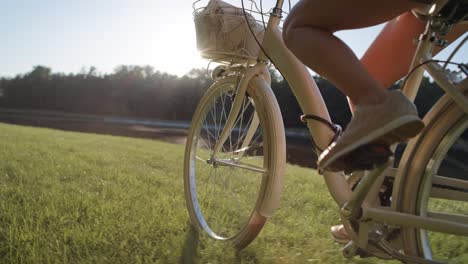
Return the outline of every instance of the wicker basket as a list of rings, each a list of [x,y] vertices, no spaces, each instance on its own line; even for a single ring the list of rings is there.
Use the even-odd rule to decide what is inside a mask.
[[[260,49],[256,39],[260,42],[262,41],[264,32],[264,26],[258,23],[252,14],[252,10],[246,10],[245,16],[243,9],[219,0],[210,0],[206,5],[202,5],[204,1],[196,1],[194,4],[194,18],[196,31],[197,47],[204,58],[219,62],[230,63],[238,63],[255,61],[259,53]],[[255,35],[255,39],[250,30],[249,26]]]

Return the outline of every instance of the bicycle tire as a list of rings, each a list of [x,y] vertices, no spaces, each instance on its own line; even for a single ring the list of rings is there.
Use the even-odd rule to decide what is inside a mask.
[[[453,150],[458,148],[461,139],[464,143],[468,137],[468,115],[446,94],[434,107],[435,111],[430,112],[425,118],[426,128],[415,140],[411,141],[401,160],[406,161],[398,171],[397,178],[399,188],[394,193],[396,209],[403,212],[419,215],[429,215],[431,210],[448,210],[451,206],[447,206],[437,198],[441,196],[436,194],[437,190],[447,191],[448,187],[432,182],[435,176],[446,176],[447,169],[442,165],[449,161],[453,162]],[[414,228],[402,228],[402,241],[405,254],[442,261],[456,262],[457,252],[445,251],[447,243],[459,243],[456,245],[463,247],[459,256],[466,261],[466,256],[460,256],[468,252],[468,237],[462,237],[458,240],[454,240],[452,234],[449,241],[440,239],[443,234]],[[461,172],[451,168],[451,173],[457,174],[449,178],[454,177],[468,184],[468,175],[462,166]],[[463,215],[468,216],[468,203],[466,199],[461,206]],[[468,96],[468,81],[464,80],[463,89],[465,96]],[[468,192],[468,189],[455,189],[451,191]],[[464,155],[468,153],[467,148],[462,148]],[[447,214],[461,213],[452,211]],[[456,157],[461,157],[458,152]]]
[[[285,144],[284,129],[279,107],[273,93],[268,85],[254,86],[252,80],[248,86],[242,109],[237,117],[236,125],[232,130],[220,154],[221,159],[254,168],[261,168],[262,172],[238,167],[217,165],[216,162],[210,161],[215,142],[205,142],[215,140],[219,135],[227,118],[231,102],[236,95],[238,77],[228,77],[213,84],[207,91],[201,100],[196,110],[188,134],[184,162],[184,185],[186,202],[192,225],[198,230],[217,240],[229,242],[236,248],[241,249],[250,244],[258,236],[268,217],[261,214],[260,210],[264,204],[271,196],[266,193],[270,182],[282,176],[285,160]],[[248,146],[243,146],[243,142],[246,141],[248,128],[255,118],[255,112],[258,116],[259,124]],[[218,197],[214,197],[216,193],[223,194]],[[256,81],[265,81],[260,78]]]

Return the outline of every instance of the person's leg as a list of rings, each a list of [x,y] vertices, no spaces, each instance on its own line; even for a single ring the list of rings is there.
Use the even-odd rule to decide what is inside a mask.
[[[373,78],[381,84],[381,87],[388,88],[399,79],[407,72],[416,48],[415,40],[424,30],[425,26],[425,22],[417,19],[410,11],[388,22],[365,53],[361,59],[363,65]]]
[[[387,23],[361,59],[361,62],[373,78],[382,85],[382,87],[390,88],[392,84],[402,78],[408,73],[411,62],[417,46],[414,40],[424,31],[426,23],[415,16],[409,11]],[[344,225],[333,225],[330,229],[333,240],[338,243],[345,244],[349,242],[350,238],[343,226]],[[455,25],[451,32],[445,38],[450,44],[468,31],[468,23]],[[434,51],[434,55],[444,49],[441,47],[436,47]],[[351,110],[354,108],[354,104],[350,103]]]
[[[340,40],[332,34],[338,30],[364,27],[374,25],[389,20],[421,4],[404,0],[356,0],[352,1],[340,0],[302,0],[294,9],[285,23],[284,39],[287,46],[302,62],[329,80],[356,103],[360,110],[356,112],[347,128],[338,140],[329,146],[320,156],[318,160],[318,166],[321,170],[326,169],[334,171],[344,170],[348,171],[368,169],[376,163],[384,162],[390,151],[382,148],[365,150],[370,156],[364,159],[360,147],[371,143],[371,147],[377,144],[388,145],[405,140],[416,135],[425,126],[419,118],[415,106],[402,94],[398,92],[387,92],[385,88],[370,75],[350,49]]]
[[[415,40],[424,32],[426,22],[419,19],[410,12],[408,12],[387,23],[363,56],[361,62],[370,75],[382,86],[379,87],[389,88],[397,81],[405,76],[408,72],[412,59],[417,47]],[[453,29],[444,39],[451,43],[463,34],[467,32],[468,28],[468,24],[455,25]],[[440,47],[436,47],[434,51],[434,55],[440,52],[444,48]],[[349,102],[352,109],[353,107],[353,102]]]
[[[381,1],[373,0],[356,0],[352,1],[342,0],[301,0],[293,9],[284,26],[284,39],[287,46],[301,61],[319,74],[330,80],[356,104],[379,104],[386,98],[384,87],[371,76],[351,50],[339,39],[332,34],[340,30],[366,27],[387,21],[421,4],[404,0]]]
[[[362,63],[367,70],[383,87],[388,88],[394,83],[403,77],[407,73],[417,46],[415,41],[424,30],[426,23],[415,17],[410,11],[398,17],[387,23],[380,33],[368,49],[361,59]],[[448,35],[444,37],[450,43],[455,40],[463,34],[467,32],[467,23],[462,25],[456,25],[452,31]],[[434,56],[444,48],[435,47]]]

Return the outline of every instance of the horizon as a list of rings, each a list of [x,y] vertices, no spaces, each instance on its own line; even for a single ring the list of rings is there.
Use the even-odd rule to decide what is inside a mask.
[[[54,68],[47,66],[49,65],[43,65],[40,64],[36,65],[32,65],[30,69],[24,72],[17,73],[13,76],[4,76],[0,75],[0,78],[9,79],[18,77],[23,76],[30,73],[37,67],[45,67],[51,69],[51,74],[68,75],[72,75],[87,74],[92,71],[94,76],[99,76],[97,77],[114,74],[120,69],[118,68],[123,66],[130,67],[137,67],[144,68],[148,66],[154,70],[154,73],[168,74],[174,76],[181,77],[189,75],[192,70],[200,70],[206,68],[200,67],[191,69],[187,72],[181,75],[176,74],[168,72],[155,68],[151,65],[117,65],[112,71],[106,72],[101,71],[96,67],[92,65],[88,66],[84,66],[79,70],[75,72],[67,72],[55,70]]]
[[[0,44],[0,56],[3,62],[0,66],[0,77],[9,78],[29,72],[37,65],[51,68],[54,73],[77,73],[95,66],[100,74],[110,74],[120,65],[151,66],[157,71],[179,76],[185,75],[192,69],[206,68],[209,62],[201,58],[197,52],[191,2],[180,0],[173,0],[169,6],[161,0],[138,0],[132,1],[120,0],[95,2],[91,0],[84,0],[72,3],[55,0],[44,0],[40,2],[32,0],[17,0],[4,3],[0,13],[0,34],[5,38]],[[384,25],[378,25],[365,29],[342,31],[336,34],[360,57]],[[468,51],[465,47],[456,57],[468,58]],[[450,48],[436,57],[440,58],[449,56]],[[272,4],[272,0],[264,0],[265,7]]]

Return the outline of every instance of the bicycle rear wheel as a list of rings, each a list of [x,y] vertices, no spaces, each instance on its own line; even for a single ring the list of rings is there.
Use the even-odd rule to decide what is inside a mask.
[[[405,166],[398,175],[405,178],[400,184],[402,190],[398,199],[397,205],[401,211],[418,215],[454,221],[464,224],[468,224],[468,167],[466,163],[468,155],[468,116],[456,103],[445,97],[447,103],[428,120],[426,128],[417,140],[411,143],[404,155],[403,160],[408,159]],[[445,261],[452,263],[465,263],[468,258],[468,237],[440,233],[422,229],[402,228],[402,236],[405,253],[434,260]],[[464,95],[468,95],[466,89]]]
[[[284,130],[279,108],[271,89],[264,86],[254,87],[249,84],[240,112],[237,116],[235,124],[221,150],[217,155],[213,157],[213,151],[228,118],[233,100],[236,96],[237,78],[230,77],[219,81],[210,87],[202,99],[194,115],[187,139],[184,166],[185,197],[192,225],[215,239],[231,242],[236,248],[242,248],[246,246],[258,235],[266,221],[266,217],[260,214],[260,209],[267,198],[266,191],[269,183],[282,175],[285,162],[285,145]]]

